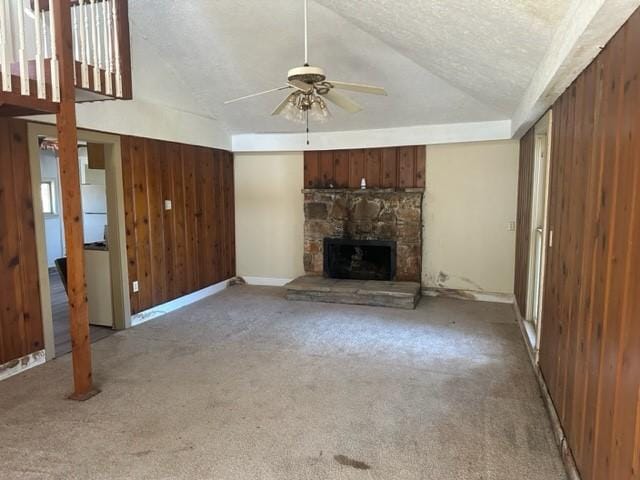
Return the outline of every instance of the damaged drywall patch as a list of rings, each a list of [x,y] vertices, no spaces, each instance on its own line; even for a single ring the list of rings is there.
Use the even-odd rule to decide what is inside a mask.
[[[0,381],[4,380],[12,376],[34,367],[42,364],[46,362],[45,350],[41,350],[0,365]]]
[[[439,288],[448,288],[448,282],[453,281],[452,283],[462,283],[468,286],[470,288],[452,289],[448,290],[470,291],[468,290],[474,291],[483,292],[484,288],[480,285],[467,277],[451,275],[445,272],[440,271],[434,281],[435,285]]]
[[[460,281],[473,287],[473,290],[482,291],[484,291],[484,288],[477,283],[470,279],[466,277],[457,277]]]
[[[449,279],[449,275],[444,272],[440,271],[438,275],[436,280],[436,284],[440,287],[445,287],[446,283]]]

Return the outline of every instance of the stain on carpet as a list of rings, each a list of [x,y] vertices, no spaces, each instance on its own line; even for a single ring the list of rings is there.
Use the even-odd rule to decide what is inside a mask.
[[[371,467],[367,464],[361,461],[355,460],[343,455],[334,455],[334,460],[336,460],[339,464],[361,470],[369,470]]]

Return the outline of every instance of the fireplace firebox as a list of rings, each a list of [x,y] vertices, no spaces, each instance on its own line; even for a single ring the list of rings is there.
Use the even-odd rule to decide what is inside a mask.
[[[330,278],[364,280],[394,280],[396,275],[396,242],[380,240],[360,240],[337,238],[324,238],[324,275]]]

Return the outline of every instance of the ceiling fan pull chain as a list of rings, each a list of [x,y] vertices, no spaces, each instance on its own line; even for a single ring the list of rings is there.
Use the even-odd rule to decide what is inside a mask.
[[[306,110],[306,144],[308,145],[310,144],[309,137],[309,112],[310,111]]]

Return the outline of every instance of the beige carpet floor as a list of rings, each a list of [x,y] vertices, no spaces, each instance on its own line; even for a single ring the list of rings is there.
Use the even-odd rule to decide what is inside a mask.
[[[285,301],[282,288],[235,286],[211,298],[93,344],[94,376],[103,393],[81,404],[64,399],[71,389],[70,354],[0,383],[0,476],[4,479],[309,479],[560,480],[566,478],[537,386],[510,306],[435,298],[424,298],[416,311]]]

